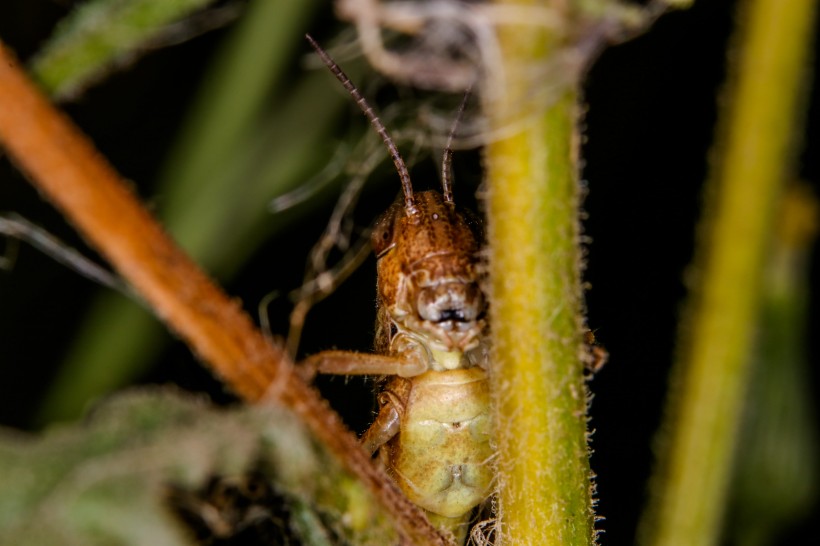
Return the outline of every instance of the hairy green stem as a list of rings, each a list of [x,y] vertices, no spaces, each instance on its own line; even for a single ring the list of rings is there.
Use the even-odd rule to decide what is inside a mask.
[[[502,84],[484,106],[492,131],[517,127],[511,135],[486,146],[488,241],[492,269],[491,300],[494,351],[493,356],[494,401],[497,447],[499,520],[502,544],[574,545],[594,542],[594,523],[587,443],[586,411],[587,401],[581,354],[583,328],[580,272],[578,163],[577,158],[577,90],[570,88],[551,105],[529,101],[531,81],[527,69],[545,62],[558,44],[541,30],[501,29],[498,37],[504,69]]]
[[[792,141],[797,123],[815,7],[814,0],[749,0],[741,11],[737,56],[724,106],[718,141],[718,160],[713,167],[697,261],[697,277],[679,344],[673,394],[665,424],[665,435],[652,492],[651,509],[642,522],[642,543],[656,546],[717,544],[719,538],[736,441],[737,429],[746,391],[754,330],[758,322],[765,256],[771,241],[775,205],[789,173]]]

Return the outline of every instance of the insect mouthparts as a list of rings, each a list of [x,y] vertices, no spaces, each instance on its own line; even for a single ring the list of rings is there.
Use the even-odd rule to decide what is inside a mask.
[[[438,324],[452,321],[453,322],[465,323],[474,321],[478,318],[480,307],[484,304],[476,287],[469,284],[455,283],[444,283],[435,287],[426,287],[420,291],[416,304],[417,311],[421,319]]]
[[[468,322],[462,309],[445,309],[440,312],[439,319],[435,321],[438,322],[453,321],[460,322]]]

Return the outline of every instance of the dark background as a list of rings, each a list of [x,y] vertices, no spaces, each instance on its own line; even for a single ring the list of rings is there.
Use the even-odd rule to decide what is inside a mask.
[[[587,295],[590,325],[612,356],[610,361],[592,382],[593,467],[597,477],[604,545],[631,544],[651,465],[651,439],[659,424],[684,289],[683,276],[691,258],[720,86],[724,76],[727,41],[733,22],[732,1],[700,1],[691,11],[664,16],[645,36],[607,50],[593,67],[587,84],[583,179],[589,184],[584,231],[591,237],[586,278],[593,286]],[[126,71],[113,75],[65,108],[124,176],[136,182],[142,195],[151,195],[151,185],[205,67],[225,31],[219,30],[147,56]],[[41,395],[68,346],[81,314],[99,288],[25,246],[12,272],[0,272],[0,424],[26,428]],[[373,341],[375,263],[371,258],[337,293],[310,313],[302,349],[308,353],[332,347],[366,350]],[[257,303],[269,290],[300,285],[307,251],[324,227],[332,202],[294,222],[285,236],[270,241],[226,289],[242,299],[255,317]],[[4,0],[0,5],[0,35],[24,60],[34,52],[73,2],[40,0]],[[4,159],[0,161],[0,211],[16,211],[74,244],[81,244],[71,230]],[[141,379],[144,384],[173,382],[191,390],[206,390],[220,403],[232,400],[180,343],[174,343],[156,369]],[[367,384],[337,378],[322,380],[335,406],[350,408],[346,417],[354,429],[366,426],[372,406]],[[818,189],[818,131],[816,94],[812,93],[799,169],[800,176]],[[481,177],[478,153],[457,154],[455,167],[462,195]],[[359,214],[372,217],[392,199],[396,189],[382,184],[383,190],[368,193]],[[818,389],[813,333],[818,331],[815,281],[808,330],[814,394]],[[779,544],[793,544],[815,536],[807,519],[784,535]],[[312,32],[328,37],[336,31],[328,8],[315,22]],[[274,306],[274,331],[283,332],[285,311]],[[416,181],[435,171],[434,162],[415,170]],[[352,105],[348,122],[362,123]],[[817,278],[817,252],[813,253],[812,280]],[[297,58],[293,70],[301,69]]]

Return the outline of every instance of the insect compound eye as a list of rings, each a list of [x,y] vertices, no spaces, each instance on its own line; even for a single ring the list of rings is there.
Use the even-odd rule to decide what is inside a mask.
[[[371,244],[378,259],[395,245],[393,238],[396,215],[395,208],[391,207],[387,212],[376,221],[371,236]]]
[[[392,231],[391,226],[380,225],[375,228],[371,238],[372,246],[377,257],[381,257],[384,253],[392,247]]]

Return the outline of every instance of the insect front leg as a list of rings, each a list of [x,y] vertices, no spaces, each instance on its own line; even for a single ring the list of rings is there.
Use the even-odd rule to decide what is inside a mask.
[[[305,380],[312,380],[317,374],[344,375],[402,376],[407,377],[418,375],[426,371],[428,363],[421,359],[379,354],[362,353],[350,351],[329,350],[312,355],[301,362],[297,367],[298,372]]]
[[[341,375],[362,375],[412,377],[422,374],[430,368],[432,357],[429,350],[421,343],[403,334],[399,334],[392,341],[390,354],[376,354],[334,350],[324,351],[308,357],[299,364],[298,371],[305,380],[312,380],[316,374]]]

